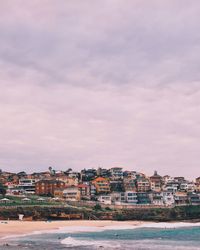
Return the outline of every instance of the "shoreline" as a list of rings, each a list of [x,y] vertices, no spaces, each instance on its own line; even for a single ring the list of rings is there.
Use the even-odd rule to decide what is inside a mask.
[[[22,237],[28,235],[35,234],[39,234],[59,232],[69,233],[82,232],[88,232],[108,230],[133,229],[142,227],[147,228],[162,228],[167,229],[181,227],[185,227],[200,226],[200,222],[195,222],[191,221],[185,222],[186,221],[178,222],[163,222],[141,221],[121,221],[101,220],[93,221],[95,220],[90,220],[56,221],[50,221],[52,222],[44,221],[14,221],[12,220],[8,221],[2,220],[0,223],[0,240],[4,242],[12,238],[18,237]]]
[[[55,231],[56,230],[60,230],[65,229],[65,231],[74,232],[78,230],[83,231],[88,231],[98,229],[106,229],[119,227],[120,228],[134,228],[141,225],[147,222],[135,221],[122,221],[99,220],[97,221],[93,220],[89,220],[55,221],[26,221],[6,220],[1,220],[0,223],[0,240],[2,240],[15,237],[19,237],[30,234],[45,233],[49,232],[50,233]]]

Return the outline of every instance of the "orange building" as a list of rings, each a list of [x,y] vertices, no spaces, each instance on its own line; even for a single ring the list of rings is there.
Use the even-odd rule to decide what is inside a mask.
[[[97,194],[98,193],[109,193],[110,191],[110,184],[108,179],[103,177],[98,177],[92,181],[92,184],[95,186]]]

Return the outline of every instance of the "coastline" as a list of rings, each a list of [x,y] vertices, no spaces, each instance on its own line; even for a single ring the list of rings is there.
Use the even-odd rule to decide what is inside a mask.
[[[47,221],[25,221],[7,220],[4,220],[0,221],[0,238],[1,240],[10,238],[14,237],[18,237],[29,234],[52,232],[55,230],[60,230],[64,229],[71,232],[79,230],[82,231],[81,228],[85,231],[89,231],[92,229],[106,229],[119,227],[120,228],[134,228],[138,226],[140,226],[148,222],[134,221],[112,221],[106,220],[102,221],[88,220],[54,221],[49,222]]]
[[[88,232],[108,230],[127,229],[133,229],[142,227],[147,228],[162,228],[166,229],[182,227],[191,227],[196,226],[200,227],[200,222],[187,221],[177,222],[178,221],[170,222],[163,222],[141,221],[123,221],[101,220],[88,220],[54,221],[30,221],[2,220],[0,223],[0,240],[3,242],[8,239],[18,237],[22,237],[26,235],[37,234],[49,233],[62,232],[68,233],[81,232]]]

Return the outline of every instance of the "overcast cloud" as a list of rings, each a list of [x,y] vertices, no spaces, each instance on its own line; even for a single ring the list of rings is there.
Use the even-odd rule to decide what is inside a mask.
[[[142,171],[150,175],[156,169],[162,174],[183,175],[192,178],[199,176],[200,154],[200,15],[200,2],[196,0],[166,0],[161,1],[125,0],[61,0],[57,1],[45,0],[0,0],[0,167],[5,170],[19,171],[24,169],[28,172],[47,169],[51,165],[58,169],[66,169],[71,166],[74,170],[99,166],[106,167],[121,166],[126,169]]]

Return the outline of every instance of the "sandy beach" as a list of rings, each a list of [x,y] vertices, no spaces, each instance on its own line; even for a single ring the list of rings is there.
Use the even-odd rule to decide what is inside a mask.
[[[78,220],[76,221],[53,221],[49,222],[43,221],[0,221],[0,239],[2,239],[5,237],[15,235],[22,235],[36,232],[37,231],[41,231],[58,229],[62,227],[84,227],[88,228],[93,227],[117,227],[134,226],[138,226],[142,224],[142,222],[136,221],[121,221],[123,222],[117,221],[92,221],[82,220]]]

